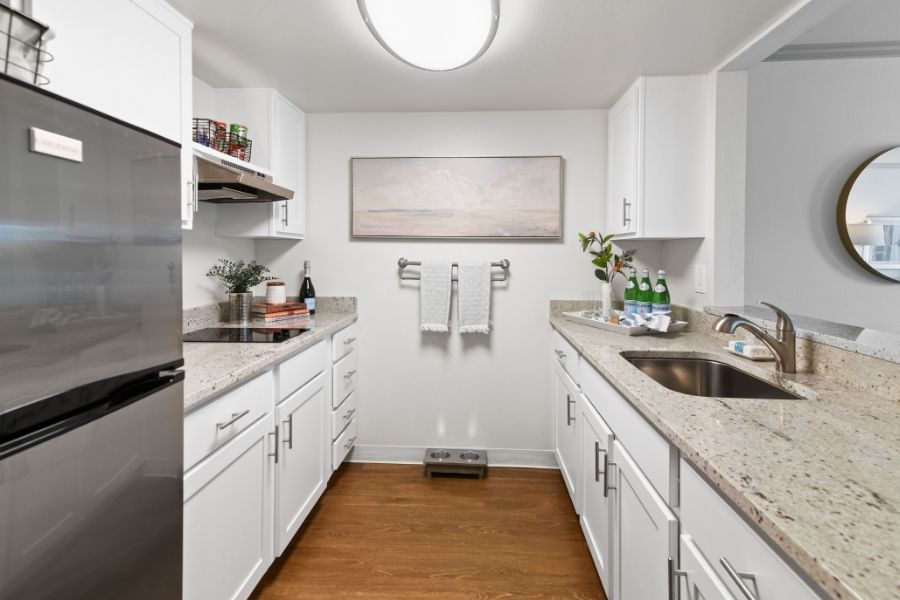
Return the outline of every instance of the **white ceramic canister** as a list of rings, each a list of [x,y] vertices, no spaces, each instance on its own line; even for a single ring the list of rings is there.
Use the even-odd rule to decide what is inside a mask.
[[[266,304],[282,304],[286,302],[286,298],[285,283],[282,281],[271,281],[267,283],[266,292]]]

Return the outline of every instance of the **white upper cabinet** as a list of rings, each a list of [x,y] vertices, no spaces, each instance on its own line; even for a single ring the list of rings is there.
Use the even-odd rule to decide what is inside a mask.
[[[50,26],[54,36],[48,47],[55,59],[46,64],[44,73],[50,80],[48,90],[171,140],[182,145],[182,226],[190,229],[195,211],[191,143],[192,68],[192,24],[162,0],[124,0],[113,2],[102,0],[32,0],[33,17]]]
[[[199,117],[220,119],[229,123],[239,123],[248,126],[248,137],[252,142],[251,163],[272,172],[274,183],[294,191],[294,197],[290,200],[268,203],[244,203],[220,205],[216,213],[216,233],[223,236],[265,239],[303,239],[306,229],[306,118],[304,113],[273,89],[263,88],[215,89],[215,115],[195,115]]]
[[[705,229],[708,162],[707,143],[707,109],[706,78],[702,76],[676,76],[672,77],[643,77],[637,80],[610,110],[608,116],[608,155],[606,211],[607,217],[606,232],[633,239],[668,239],[704,237]]]

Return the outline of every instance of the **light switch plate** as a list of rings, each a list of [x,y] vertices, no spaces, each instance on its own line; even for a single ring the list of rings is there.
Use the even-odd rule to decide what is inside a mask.
[[[706,281],[706,276],[705,265],[701,264],[697,264],[694,269],[695,273],[695,293],[707,294]]]

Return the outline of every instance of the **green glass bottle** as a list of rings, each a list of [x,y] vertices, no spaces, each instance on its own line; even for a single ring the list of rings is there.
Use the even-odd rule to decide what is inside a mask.
[[[658,314],[669,314],[671,311],[670,296],[669,291],[665,277],[665,270],[659,270],[657,281],[652,294],[652,312]]]
[[[644,269],[638,289],[638,312],[644,313],[648,315],[652,313],[652,303],[653,293],[648,269]]]
[[[630,276],[626,284],[626,288],[624,294],[624,313],[638,313],[638,283],[636,277],[636,271],[632,267]]]

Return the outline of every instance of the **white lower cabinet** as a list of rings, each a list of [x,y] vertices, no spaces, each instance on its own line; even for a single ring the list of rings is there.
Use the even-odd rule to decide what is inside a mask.
[[[613,444],[611,463],[615,490],[613,508],[614,583],[612,600],[638,600],[671,598],[670,561],[677,559],[678,520],[641,471],[618,439]]]
[[[603,586],[610,600],[787,600],[816,600],[821,598],[789,564],[723,498],[617,390],[556,331],[552,341],[556,457],[566,485],[575,502],[581,526]],[[678,518],[670,506],[667,497],[678,510]]]
[[[275,521],[275,545],[276,555],[280,556],[324,491],[329,473],[325,470],[326,461],[324,455],[330,439],[323,424],[325,420],[327,378],[324,372],[276,406],[276,417],[279,434],[279,445],[276,472]]]
[[[733,596],[719,579],[714,570],[690,536],[685,534],[681,536],[680,553],[680,569],[677,580],[679,588],[680,600],[735,600]]]
[[[586,399],[582,398],[580,402],[581,425],[582,429],[581,442],[582,469],[579,489],[581,494],[581,508],[580,523],[604,589],[612,590],[611,554],[612,547],[611,524],[611,508],[609,470],[609,456],[614,437],[612,432],[597,412]]]
[[[275,461],[274,417],[270,412],[186,473],[184,479],[184,536],[183,547],[184,565],[183,598],[187,600],[232,600],[248,598],[273,560],[272,519]]]
[[[713,488],[709,486],[690,464],[681,460],[681,514],[684,533],[689,534],[696,546],[708,560],[717,577],[735,598],[756,598],[760,600],[812,600],[820,598],[791,567],[783,560]]]
[[[555,451],[557,462],[566,486],[572,499],[576,512],[579,512],[576,481],[577,481],[577,442],[576,416],[579,393],[575,384],[559,363],[554,363]]]
[[[337,470],[347,457],[359,439],[358,429],[358,385],[359,353],[357,349],[358,335],[358,326],[353,324],[332,335],[332,377],[330,422],[330,462],[332,470]]]

